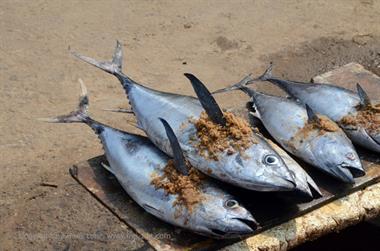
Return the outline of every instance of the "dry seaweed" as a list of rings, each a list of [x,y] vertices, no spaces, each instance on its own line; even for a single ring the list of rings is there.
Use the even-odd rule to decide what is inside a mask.
[[[327,117],[323,115],[318,115],[318,121],[313,123],[311,123],[315,128],[319,128],[322,132],[322,133],[327,132],[334,132],[339,130],[339,126],[337,124]]]
[[[153,175],[151,182],[155,187],[157,189],[163,189],[168,194],[174,194],[178,195],[173,205],[174,206],[178,205],[187,208],[191,212],[194,205],[198,204],[202,199],[202,194],[200,190],[201,181],[206,177],[188,163],[189,170],[189,174],[188,176],[180,174],[175,167],[173,160],[169,160],[167,164],[164,169],[164,172],[161,176],[156,174]]]
[[[332,121],[327,117],[323,115],[318,115],[318,121],[307,122],[304,127],[299,130],[289,141],[289,146],[291,147],[292,146],[294,141],[299,142],[301,143],[311,135],[322,135],[328,132],[335,132],[341,129],[339,127],[335,122]]]
[[[205,112],[202,112],[199,119],[190,121],[195,125],[197,132],[196,134],[198,139],[193,141],[202,156],[212,159],[217,160],[220,153],[226,150],[227,154],[232,154],[238,151],[241,153],[253,144],[257,143],[254,138],[253,131],[248,122],[241,118],[229,112],[224,112],[224,116],[226,120],[226,126],[219,125],[212,122]]]
[[[376,104],[378,105],[370,105],[364,108],[359,108],[358,106],[358,110],[355,115],[349,114],[342,118],[340,122],[343,126],[362,127],[369,131],[369,132],[373,132],[377,133],[380,132],[380,104]]]

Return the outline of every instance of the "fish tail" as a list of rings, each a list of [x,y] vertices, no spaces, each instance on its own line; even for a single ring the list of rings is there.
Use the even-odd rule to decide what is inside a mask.
[[[252,82],[256,80],[252,78],[251,74],[249,74],[240,81],[237,83],[225,88],[219,89],[211,93],[212,94],[214,94],[226,92],[235,90],[239,90],[239,89],[244,91],[247,87],[245,86]]]
[[[260,76],[256,79],[254,80],[265,81],[266,81],[272,78],[272,72],[273,66],[273,62],[270,62],[269,65],[262,75]],[[249,82],[248,84],[250,84]]]
[[[212,92],[212,94],[214,94],[226,92],[239,89],[243,91],[249,95],[250,96],[252,96],[252,90],[247,87],[247,85],[252,84],[258,81],[267,81],[271,79],[272,77],[272,72],[273,64],[271,61],[268,67],[263,74],[256,78],[252,78],[252,74],[250,74],[237,83],[228,87],[216,90],[216,91]]]
[[[136,83],[122,72],[122,67],[123,55],[121,42],[117,41],[113,56],[111,61],[99,61],[89,57],[85,56],[73,51],[71,51],[72,55],[81,60],[96,67],[117,77],[123,86],[123,87],[129,87],[131,85]]]
[[[93,120],[89,117],[88,112],[89,100],[87,95],[87,91],[86,87],[81,79],[79,79],[80,84],[81,88],[81,93],[78,106],[77,109],[68,114],[62,115],[56,117],[48,118],[44,118],[38,119],[45,122],[54,123],[84,123],[88,124],[92,122]]]

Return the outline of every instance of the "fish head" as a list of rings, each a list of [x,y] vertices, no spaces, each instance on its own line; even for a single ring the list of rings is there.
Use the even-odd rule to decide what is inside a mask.
[[[380,130],[371,130],[373,131],[366,130],[368,135],[370,136],[368,137],[371,137],[374,142],[380,147]]]
[[[350,125],[342,124],[342,123],[340,124],[344,131],[347,135],[355,144],[371,150],[376,152],[380,152],[380,129],[367,128],[371,127],[371,123],[367,124],[355,125]],[[373,122],[374,125],[378,122]]]
[[[233,197],[219,190],[212,188],[212,192],[208,191],[207,196],[197,208],[195,212],[197,220],[196,219],[197,230],[199,233],[217,238],[234,238],[245,235],[252,234],[257,229],[259,225],[248,210]]]
[[[376,152],[380,152],[380,132],[371,131],[365,128],[360,126],[358,127],[347,127],[347,126],[343,128],[345,132],[355,144],[371,150]]]
[[[313,152],[315,164],[320,167],[327,172],[331,174],[335,177],[347,183],[355,183],[353,178],[363,176],[365,173],[360,159],[357,153],[350,140],[346,136],[343,132],[335,132],[333,133],[326,133],[316,138],[311,142],[310,147],[312,152]]]
[[[239,177],[238,185],[247,189],[262,191],[292,191],[296,186],[294,179],[294,173],[289,170],[286,164],[280,156],[260,135],[255,138],[257,142],[253,144],[243,152],[239,152],[231,156],[231,157],[225,166],[225,173],[231,177]]]
[[[315,197],[319,197],[322,195],[318,187],[314,181],[302,167],[284,150],[280,146],[269,140],[268,141],[270,144],[282,158],[289,169],[294,175],[294,179],[296,183],[296,187],[294,193],[299,201],[310,201]]]

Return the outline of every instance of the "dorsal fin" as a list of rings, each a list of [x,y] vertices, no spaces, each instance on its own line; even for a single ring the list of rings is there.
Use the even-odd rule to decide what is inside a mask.
[[[308,104],[305,104],[306,109],[308,118],[308,122],[319,122],[318,116],[316,114]]]
[[[198,98],[202,106],[211,120],[215,123],[224,126],[226,125],[226,121],[222,112],[222,111],[213,97],[209,91],[203,83],[197,78],[192,74],[188,73],[183,74],[189,79]]]
[[[360,103],[361,107],[366,107],[370,105],[371,103],[369,97],[365,91],[364,90],[358,82],[357,85],[356,85],[359,98],[360,98]]]
[[[182,150],[180,146],[177,138],[173,130],[166,120],[162,119],[164,118],[159,118],[162,123],[164,127],[172,149],[173,153],[174,163],[176,168],[180,173],[184,175],[188,175],[188,169],[186,165]]]

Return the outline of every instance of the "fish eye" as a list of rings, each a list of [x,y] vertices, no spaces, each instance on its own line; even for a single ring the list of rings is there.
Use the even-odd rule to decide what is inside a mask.
[[[232,199],[229,199],[225,201],[225,207],[228,208],[235,208],[239,205],[237,201]]]
[[[273,155],[266,155],[264,158],[264,163],[270,165],[276,165],[279,161],[277,156]]]
[[[347,153],[346,156],[349,160],[355,160],[355,155],[351,152],[349,153]]]

